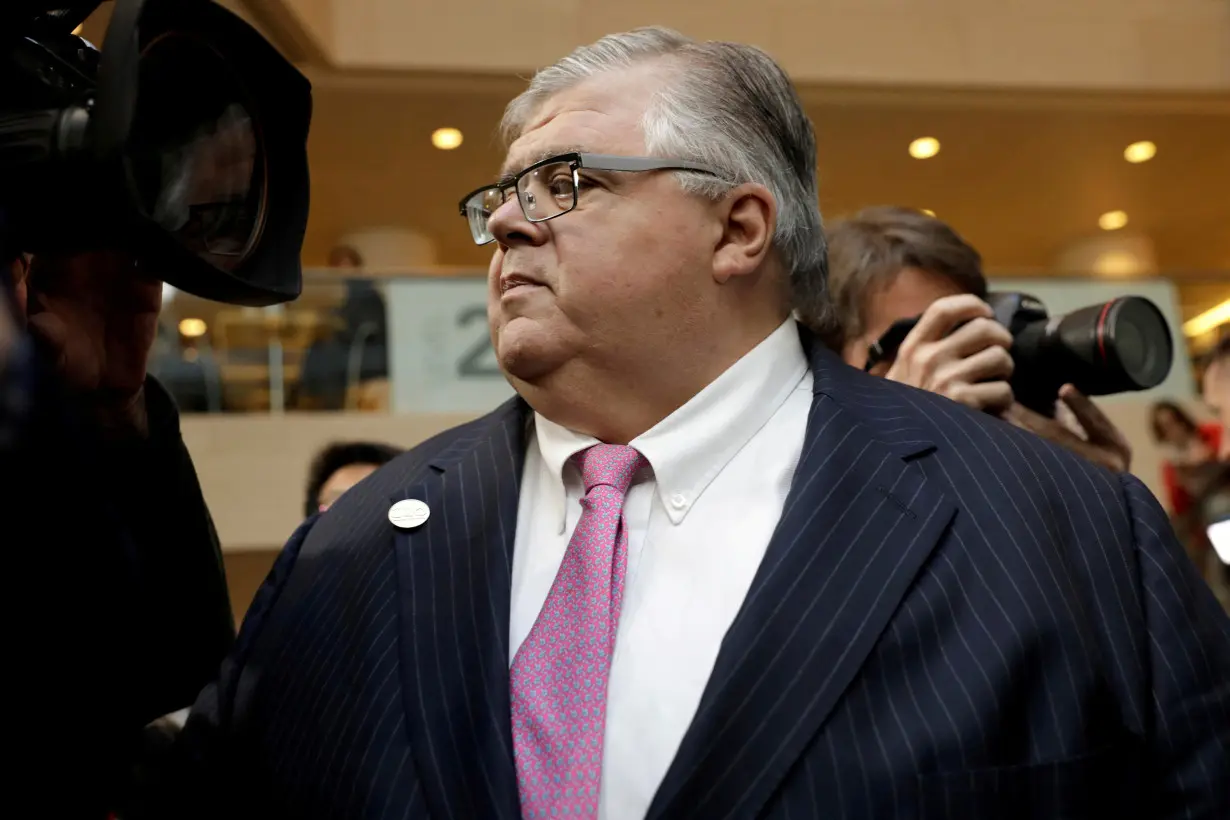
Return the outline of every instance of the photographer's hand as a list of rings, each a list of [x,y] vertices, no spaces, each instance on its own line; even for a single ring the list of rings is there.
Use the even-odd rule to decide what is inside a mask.
[[[1013,341],[1009,331],[994,320],[990,306],[976,296],[964,294],[941,298],[930,305],[901,345],[893,362],[882,375],[887,378],[939,394],[978,410],[1000,414],[1013,403],[1013,393],[1007,381],[1013,371],[1013,361],[1008,351]]]
[[[30,330],[51,348],[57,358],[57,368],[67,385],[85,403],[94,419],[108,436],[146,436],[149,428],[143,391],[147,362],[155,337],[162,292],[160,281],[142,275],[129,255],[107,251],[60,257],[36,257],[30,268],[28,317]]]
[[[1068,409],[1083,435],[1074,431],[1056,419],[1047,418],[1018,404],[1013,404],[1004,417],[1011,423],[1039,435],[1115,472],[1127,472],[1130,467],[1132,454],[1131,447],[1124,435],[1089,398],[1069,384],[1062,387],[1059,395],[1062,406]]]

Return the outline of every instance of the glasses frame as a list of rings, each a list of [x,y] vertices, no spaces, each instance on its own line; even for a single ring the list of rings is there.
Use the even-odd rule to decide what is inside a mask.
[[[476,189],[466,194],[459,202],[459,214],[468,220],[467,205],[477,196],[493,190],[506,194],[509,189],[513,189],[525,220],[535,223],[545,222],[571,212],[578,205],[579,171],[582,167],[594,170],[619,172],[674,171],[688,171],[705,174],[718,178],[722,176],[718,171],[702,164],[680,159],[637,156],[626,156],[576,152],[568,152],[543,159],[528,166],[512,177]],[[520,189],[521,180],[543,166],[564,162],[569,164],[573,181],[572,202],[568,207],[546,217],[530,217]],[[476,244],[480,246],[491,243],[495,238],[479,241],[470,230]]]

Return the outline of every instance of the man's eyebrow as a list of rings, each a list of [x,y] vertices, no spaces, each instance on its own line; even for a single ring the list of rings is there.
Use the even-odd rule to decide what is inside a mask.
[[[589,153],[588,149],[582,146],[573,145],[561,147],[551,147],[543,149],[528,158],[514,162],[510,160],[506,160],[501,170],[500,177],[500,183],[511,183],[513,178],[520,171],[546,159],[570,153]]]

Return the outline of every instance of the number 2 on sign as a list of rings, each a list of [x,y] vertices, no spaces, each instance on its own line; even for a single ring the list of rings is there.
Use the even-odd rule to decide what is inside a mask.
[[[503,377],[497,365],[488,327],[486,306],[480,305],[472,305],[462,310],[457,314],[456,323],[459,328],[467,328],[478,321],[481,329],[481,337],[468,346],[457,362],[457,375],[462,378]]]

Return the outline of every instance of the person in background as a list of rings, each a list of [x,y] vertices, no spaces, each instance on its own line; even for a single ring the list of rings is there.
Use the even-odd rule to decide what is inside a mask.
[[[1198,425],[1189,414],[1174,402],[1162,401],[1155,404],[1151,411],[1151,426],[1154,440],[1164,450],[1163,481],[1169,506],[1175,515],[1182,515],[1190,509],[1193,497],[1189,483],[1191,471],[1217,458],[1223,435],[1221,423],[1214,421]]]
[[[1175,530],[1186,547],[1189,556],[1202,574],[1208,579],[1210,546],[1207,536],[1204,510],[1205,500],[1222,479],[1224,470],[1217,460],[1217,454],[1221,446],[1222,432],[1221,425],[1215,421],[1198,425],[1190,415],[1174,402],[1164,401],[1155,404],[1151,411],[1151,426],[1154,439],[1163,450],[1162,479]]]
[[[386,444],[366,442],[339,442],[328,445],[315,456],[310,467],[303,515],[307,517],[326,510],[346,491],[401,453],[401,449]]]
[[[339,321],[340,329],[329,338],[316,341],[309,347],[304,361],[298,403],[302,409],[316,410],[371,409],[372,402],[363,400],[365,386],[387,382],[389,367],[389,337],[386,304],[380,291],[372,280],[363,276],[365,261],[360,253],[351,246],[341,245],[330,251],[328,265],[343,273],[345,292],[342,303],[332,311]]]
[[[1054,419],[1045,417],[1016,403],[1008,381],[1015,365],[1009,353],[1013,336],[993,318],[980,254],[945,222],[913,209],[891,206],[870,207],[828,227],[830,262],[828,282],[831,310],[824,318],[809,306],[800,306],[800,316],[849,364],[863,369],[871,346],[898,320],[922,317],[901,345],[894,360],[877,364],[870,373],[945,396],[971,408],[999,416],[1118,473],[1129,470],[1132,448],[1123,434],[1090,399],[1068,384],[1061,389]]]
[[[1230,330],[1226,330],[1223,334],[1209,358],[1202,380],[1204,400],[1217,415],[1222,428],[1218,451],[1218,457],[1223,461],[1230,461]]]
[[[331,250],[328,256],[328,265],[332,268],[363,269],[364,261],[357,249],[348,245],[339,245]]]
[[[1219,341],[1210,355],[1202,378],[1203,398],[1217,416],[1222,427],[1218,451],[1218,457],[1225,470],[1223,492],[1230,496],[1230,329],[1223,331]],[[1222,548],[1221,587],[1223,604],[1230,610],[1230,562]]]

